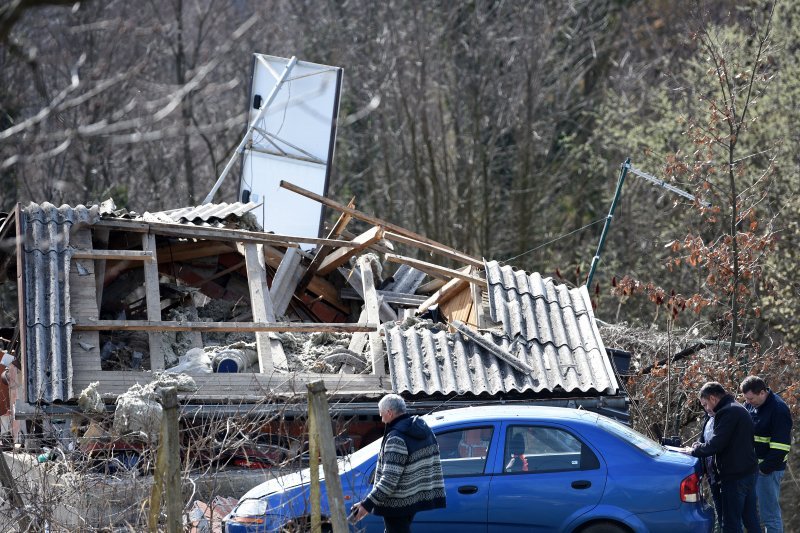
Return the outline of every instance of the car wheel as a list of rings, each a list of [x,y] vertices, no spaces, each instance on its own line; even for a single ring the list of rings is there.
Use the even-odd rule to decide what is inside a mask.
[[[629,530],[622,526],[609,522],[601,522],[592,524],[580,530],[580,533],[629,533]]]

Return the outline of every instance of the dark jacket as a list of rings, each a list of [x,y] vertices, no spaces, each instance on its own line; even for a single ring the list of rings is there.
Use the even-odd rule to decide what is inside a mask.
[[[445,492],[438,445],[434,433],[420,417],[403,414],[387,424],[376,469],[375,484],[369,494],[361,503],[369,511],[381,516],[407,516],[422,511],[445,507]]]
[[[759,465],[759,470],[765,474],[786,469],[786,458],[790,450],[792,423],[791,413],[788,407],[779,396],[770,390],[765,401],[760,407],[756,408],[749,404],[745,404],[754,422],[754,446]]]
[[[721,399],[717,405],[714,414],[713,436],[706,442],[696,445],[692,451],[691,455],[702,458],[714,455],[714,464],[721,480],[734,480],[743,478],[756,472],[757,468],[757,462],[753,446],[753,425],[750,415],[742,405],[735,401],[732,395],[728,394]]]

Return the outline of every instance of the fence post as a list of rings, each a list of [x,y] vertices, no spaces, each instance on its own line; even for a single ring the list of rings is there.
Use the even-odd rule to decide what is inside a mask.
[[[309,428],[309,432],[315,432],[317,436],[326,484],[326,488],[333,533],[348,533],[348,527],[345,515],[345,506],[340,476],[339,476],[335,444],[324,382],[320,380],[307,385],[309,393],[309,412],[314,412],[310,416],[314,424]]]
[[[312,394],[309,387],[308,395],[309,399],[308,419],[310,480],[311,484],[311,533],[321,533],[321,497],[319,467],[319,436],[316,428],[315,413],[312,404],[311,398]]]
[[[166,493],[167,533],[180,533],[182,529],[182,503],[180,465],[180,450],[178,426],[178,408],[177,391],[175,387],[161,389],[161,401],[163,413],[153,486],[151,492],[149,518],[149,532],[157,533],[162,493]]]

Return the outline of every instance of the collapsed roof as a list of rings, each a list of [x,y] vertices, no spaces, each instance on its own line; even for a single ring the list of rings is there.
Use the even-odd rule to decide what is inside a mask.
[[[134,384],[145,384],[189,353],[211,353],[210,363],[195,378],[199,390],[183,399],[204,402],[256,402],[268,395],[289,396],[305,393],[305,383],[322,378],[333,395],[371,398],[391,391],[413,395],[615,395],[619,387],[597,328],[586,287],[571,288],[494,261],[484,261],[367,214],[293,186],[285,186],[342,213],[325,240],[260,232],[248,213],[256,204],[211,204],[142,215],[115,210],[113,204],[56,207],[48,203],[19,206],[0,226],[0,240],[19,235],[15,249],[0,251],[0,265],[16,272],[19,294],[19,346],[23,375],[19,396],[31,405],[73,401],[94,380],[103,399],[114,399]],[[465,266],[453,269],[395,253],[395,246],[432,253]],[[240,342],[238,359],[223,368],[215,358],[234,342]],[[346,229],[354,219],[368,227],[356,235]],[[318,346],[312,357],[296,356],[312,345]],[[316,244],[313,253],[302,252],[299,243]]]

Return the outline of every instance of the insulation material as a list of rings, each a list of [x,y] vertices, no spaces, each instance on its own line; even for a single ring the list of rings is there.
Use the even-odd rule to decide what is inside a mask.
[[[136,384],[117,398],[117,407],[114,415],[113,430],[120,435],[138,435],[147,440],[156,441],[159,434],[163,412],[162,407],[158,401],[158,396],[152,383],[146,386]]]
[[[194,348],[187,351],[185,355],[179,357],[176,365],[168,369],[169,372],[179,374],[179,373],[194,374],[208,374],[213,372],[211,359],[208,353],[203,348]]]
[[[155,374],[153,382],[148,386],[154,389],[161,388],[175,387],[178,392],[194,392],[198,390],[198,386],[191,376],[184,374],[175,374],[171,372],[159,372]]]
[[[335,372],[334,368],[326,362],[325,358],[335,351],[349,348],[351,334],[346,333],[319,332],[306,334],[302,333],[283,333],[275,336],[283,345],[289,366],[289,370],[301,370],[315,372]]]
[[[105,406],[101,396],[98,390],[99,382],[93,382],[81,392],[78,401],[78,405],[85,413],[105,413]]]

